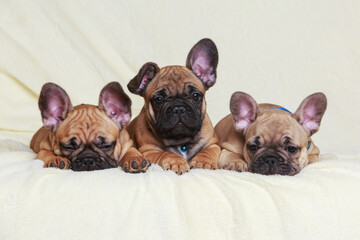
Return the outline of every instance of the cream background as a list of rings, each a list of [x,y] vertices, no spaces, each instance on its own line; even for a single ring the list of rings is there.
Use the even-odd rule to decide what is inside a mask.
[[[41,86],[48,81],[58,83],[67,91],[74,104],[87,103],[97,104],[99,90],[109,81],[119,81],[125,89],[127,83],[147,60],[155,62],[160,66],[184,64],[187,53],[194,44],[203,37],[214,39],[219,51],[218,80],[207,94],[208,111],[214,124],[229,112],[228,102],[233,91],[243,91],[249,93],[259,102],[277,103],[294,112],[305,96],[321,90],[328,96],[328,107],[319,132],[313,137],[322,151],[346,155],[359,155],[360,115],[358,110],[360,106],[360,43],[360,1],[220,1],[161,1],[107,1],[0,1],[0,63],[1,129],[32,132],[42,125],[37,105],[37,99]],[[134,116],[138,113],[143,103],[141,98],[131,94]]]
[[[0,239],[273,239],[360,239],[359,221],[360,181],[360,95],[360,2],[335,0],[305,1],[274,0],[270,1],[245,0],[229,1],[127,1],[105,0],[101,1],[39,0],[34,1],[0,0]],[[43,84],[50,81],[61,85],[68,93],[74,105],[85,103],[97,104],[100,89],[109,81],[119,81],[128,93],[126,85],[146,61],[154,61],[160,66],[183,65],[190,48],[204,36],[213,39],[219,50],[218,80],[206,95],[208,112],[214,124],[228,113],[230,96],[235,90],[250,93],[259,102],[277,103],[294,112],[305,96],[318,91],[324,92],[328,98],[328,106],[320,130],[313,138],[322,151],[321,161],[307,167],[296,177],[269,176],[225,171],[194,170],[180,177],[153,165],[146,174],[130,175],[116,169],[85,173],[42,168],[42,161],[33,161],[35,155],[28,147],[31,136],[42,125],[37,103],[38,95]],[[133,102],[133,117],[139,112],[143,103],[141,97],[129,94]]]

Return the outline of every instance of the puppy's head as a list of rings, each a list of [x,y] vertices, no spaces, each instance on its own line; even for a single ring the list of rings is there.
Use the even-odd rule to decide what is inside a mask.
[[[54,148],[54,153],[59,156],[63,156],[71,161],[71,168],[75,171],[85,171],[103,169],[117,167],[117,152],[120,145],[118,141],[119,131],[127,125],[131,117],[131,101],[117,82],[113,82],[106,85],[102,90],[99,99],[99,105],[97,106],[83,104],[73,107],[67,94],[62,88],[55,84],[51,83],[45,84],[42,89],[39,100],[39,106],[41,113],[44,126],[50,129],[54,134],[53,144]]]
[[[266,175],[276,174],[287,175],[295,175],[304,167],[308,164],[308,152],[310,136],[318,131],[322,117],[326,109],[327,103],[326,96],[322,93],[316,93],[311,95],[304,99],[295,113],[293,114],[278,108],[259,106],[251,96],[245,93],[237,92],[232,95],[230,104],[231,112],[233,116],[236,130],[245,136],[244,155],[245,159],[250,163],[249,167],[249,171]]]
[[[143,96],[145,100],[144,108],[146,112],[146,117],[154,131],[160,138],[172,144],[179,144],[187,142],[191,139],[200,131],[205,113],[206,109],[206,103],[204,99],[205,91],[212,86],[213,86],[216,80],[216,70],[218,59],[217,49],[214,43],[209,39],[202,39],[189,52],[186,63],[186,67],[182,66],[168,66],[160,69],[155,63],[145,63],[138,73],[128,84],[128,89],[133,93]]]

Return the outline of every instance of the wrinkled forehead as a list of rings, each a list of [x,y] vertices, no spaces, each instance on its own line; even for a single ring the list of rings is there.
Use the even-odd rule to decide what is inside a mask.
[[[246,133],[246,139],[249,140],[256,137],[261,137],[265,143],[277,143],[287,141],[291,141],[297,144],[305,144],[308,137],[305,130],[296,120],[295,118],[290,115],[286,114],[278,114],[262,114],[258,116],[256,120],[249,128]]]
[[[94,141],[99,136],[110,138],[109,140],[115,140],[119,131],[119,130],[115,123],[102,111],[95,106],[89,105],[80,105],[75,107],[73,112],[69,113],[69,114],[64,121],[59,127],[57,131],[57,135],[62,139],[66,140],[67,138],[71,138],[75,136],[80,140],[84,142]]]
[[[203,93],[205,92],[204,86],[200,80],[187,68],[183,66],[167,66],[160,69],[159,73],[157,73],[155,77],[150,83],[146,92],[146,96],[149,97],[160,91],[165,91],[167,95],[181,95],[189,92],[193,88],[195,88]]]

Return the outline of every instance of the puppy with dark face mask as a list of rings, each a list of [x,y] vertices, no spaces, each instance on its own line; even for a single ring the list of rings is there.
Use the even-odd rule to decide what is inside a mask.
[[[48,83],[43,86],[41,92],[39,99],[39,106],[44,126],[38,130],[32,138],[30,146],[37,154],[37,158],[44,162],[44,167],[55,167],[63,169],[71,169],[75,171],[84,171],[97,170],[116,167],[119,165],[127,172],[144,172],[150,164],[133,146],[133,143],[124,127],[129,123],[131,116],[131,101],[117,82],[113,82],[106,85],[101,92],[98,106],[84,104],[73,107],[67,94],[62,88],[57,85],[52,83]]]
[[[304,99],[294,114],[282,107],[271,104],[257,104],[255,100],[248,94],[241,92],[236,92],[231,96],[230,106],[231,114],[222,119],[215,128],[222,150],[219,162],[219,167],[226,169],[240,171],[247,171],[267,175],[277,174],[284,175],[295,175],[308,164],[318,161],[319,149],[315,145],[311,139],[311,135],[318,131],[320,123],[327,106],[327,101],[325,95],[321,93],[316,93],[311,95]]]
[[[165,169],[170,169],[179,174],[186,172],[191,168],[217,169],[220,148],[209,117],[206,112],[205,91],[215,84],[218,53],[215,44],[209,39],[203,39],[192,48],[187,57],[186,66],[167,66],[160,69],[156,64],[150,62],[143,65],[139,72],[128,84],[128,89],[133,93],[144,97],[145,103],[139,115],[132,121],[127,129],[134,140],[140,152],[153,163],[158,164]]]

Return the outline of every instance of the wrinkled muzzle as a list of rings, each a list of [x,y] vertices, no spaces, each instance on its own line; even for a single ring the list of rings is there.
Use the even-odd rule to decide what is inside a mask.
[[[101,156],[97,153],[94,151],[90,149],[85,149],[85,150],[78,154],[78,155],[71,159],[71,169],[75,171],[87,171],[100,170],[104,169],[117,167],[117,165],[116,161],[106,157]]]
[[[168,103],[163,106],[160,112],[159,118],[155,126],[157,132],[161,137],[169,139],[181,139],[187,137],[191,137],[195,135],[200,131],[202,124],[202,118],[199,112],[191,102],[181,99],[177,99]]]
[[[257,173],[265,175],[272,175],[276,174],[283,175],[294,175],[298,172],[296,168],[292,165],[290,159],[285,155],[277,151],[273,150],[269,150],[263,152],[258,155],[260,156],[255,156],[255,160],[250,164],[249,172]]]

